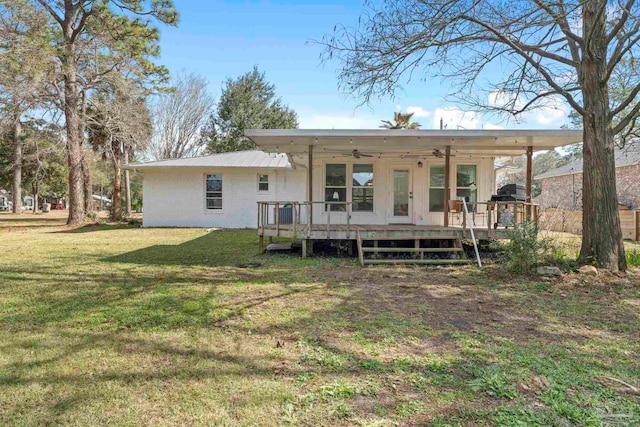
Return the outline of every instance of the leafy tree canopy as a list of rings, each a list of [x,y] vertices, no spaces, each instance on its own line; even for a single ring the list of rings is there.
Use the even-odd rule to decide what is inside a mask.
[[[202,137],[206,141],[209,151],[213,153],[247,150],[255,148],[253,142],[244,136],[245,129],[263,129],[298,128],[297,114],[282,102],[276,95],[275,86],[267,81],[264,72],[260,72],[256,65],[253,70],[235,79],[230,78],[225,82],[219,102],[215,111],[210,117],[209,121],[203,130]]]

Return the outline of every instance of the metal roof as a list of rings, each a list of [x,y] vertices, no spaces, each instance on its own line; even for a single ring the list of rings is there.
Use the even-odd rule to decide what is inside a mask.
[[[616,148],[615,153],[615,162],[616,168],[640,163],[640,143],[634,143],[622,149]],[[583,160],[581,158],[555,169],[543,173],[534,177],[534,179],[542,179],[565,175],[569,175],[573,174],[582,173],[583,169]]]
[[[268,168],[291,168],[286,154],[272,154],[257,150],[242,151],[216,154],[198,157],[174,159],[132,164],[125,166],[124,169],[130,169],[141,170],[167,168]]]
[[[257,147],[266,151],[279,153],[300,154],[307,152],[309,146],[314,146],[315,152],[350,152],[355,149],[379,153],[428,151],[436,149],[442,150],[449,145],[453,151],[469,153],[504,155],[521,154],[529,145],[535,150],[546,150],[557,147],[581,142],[583,134],[581,130],[412,130],[390,130],[386,129],[366,130],[321,130],[299,129],[248,129],[244,134],[255,142]]]

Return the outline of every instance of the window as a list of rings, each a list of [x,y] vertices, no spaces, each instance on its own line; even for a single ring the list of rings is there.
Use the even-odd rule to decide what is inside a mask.
[[[258,174],[258,191],[262,192],[266,192],[269,191],[269,175],[267,174]]]
[[[430,165],[429,209],[430,212],[444,212],[445,186],[445,165]]]
[[[456,186],[456,200],[464,197],[467,202],[475,203],[477,199],[477,165],[457,165]],[[471,210],[473,205],[468,208]]]
[[[222,174],[211,174],[206,176],[206,192],[205,190],[206,208],[208,210],[222,210]]]
[[[352,179],[352,210],[355,211],[372,212],[374,207],[373,202],[374,193],[373,166],[372,164],[353,164]]]
[[[346,164],[326,164],[325,183],[325,201],[342,202],[346,202],[347,191],[346,170]],[[331,211],[345,211],[345,205],[331,205]],[[327,210],[329,205],[325,205],[325,209]]]

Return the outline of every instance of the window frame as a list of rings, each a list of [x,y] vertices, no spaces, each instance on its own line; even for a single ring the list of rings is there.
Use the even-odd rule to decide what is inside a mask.
[[[479,168],[478,164],[472,163],[460,163],[455,165],[455,190],[456,200],[459,200],[458,191],[461,190],[468,190],[470,195],[468,203],[476,203],[478,198],[478,187]],[[471,197],[472,193],[471,186],[458,186],[458,169],[460,166],[465,166],[467,167],[471,166],[475,167],[475,181],[474,183],[476,188],[473,191],[475,198],[475,200]],[[472,208],[470,205],[469,209],[471,210]]]
[[[375,177],[374,164],[365,162],[359,162],[355,163],[351,163],[351,179],[349,183],[351,187],[350,196],[351,194],[351,211],[361,213],[373,213],[375,210],[375,184],[376,180]],[[361,189],[365,190],[370,189],[372,193],[371,200],[371,210],[356,210],[353,200],[354,190],[356,189]],[[362,185],[357,186],[353,185],[354,175],[354,170],[356,165],[365,165],[371,167],[372,181],[372,186]],[[365,191],[363,194],[367,192]]]
[[[270,183],[270,174],[268,173],[257,173],[257,192],[263,194],[269,193],[271,188]],[[260,187],[262,183],[267,185],[267,189],[263,191]],[[267,180],[265,181],[261,181],[261,178],[266,176]]]
[[[428,185],[427,189],[428,195],[427,208],[427,212],[432,213],[444,213],[444,205],[446,196],[445,192],[446,188],[445,183],[446,177],[446,173],[444,172],[445,164],[443,163],[429,163],[427,168],[428,178]],[[443,200],[443,205],[442,210],[431,210],[431,203],[432,201],[431,192],[432,189],[437,190],[442,190],[444,195]],[[435,166],[443,167],[443,186],[432,186],[431,168]]]
[[[206,213],[221,213],[224,209],[224,174],[220,173],[205,173],[203,179],[204,177],[204,209]],[[207,186],[210,176],[215,176],[215,175],[219,176],[220,186],[220,191],[209,191]],[[208,207],[208,200],[220,200],[220,208]],[[220,196],[209,196],[208,193],[220,193]]]
[[[323,165],[323,199],[325,202],[327,189],[345,189],[346,202],[350,202],[352,208],[350,213],[367,214],[375,214],[375,202],[376,198],[375,183],[376,177],[375,166],[375,162],[368,162],[364,161],[360,162],[332,161],[325,161]],[[372,168],[374,186],[369,187],[364,186],[360,187],[353,186],[353,166],[359,164],[370,165]],[[353,210],[353,188],[373,188],[372,206],[372,210],[359,210],[357,211]],[[345,165],[345,186],[327,186],[327,165]],[[346,212],[346,206],[333,205],[330,210],[333,212]],[[327,212],[330,205],[325,204],[323,208],[323,212]]]
[[[348,188],[349,167],[348,163],[326,162],[324,168],[324,194],[323,198],[325,202],[330,202],[334,200],[327,200],[327,190],[332,189],[337,190],[344,189],[345,195],[345,200],[342,202],[348,202],[349,195]],[[327,172],[327,167],[330,165],[343,165],[345,171],[344,182],[344,186],[339,186],[335,185],[327,186],[327,180],[328,177]],[[324,203],[324,211],[328,211],[329,209],[333,212],[338,211],[338,212],[345,211],[347,206],[343,205],[335,205]]]

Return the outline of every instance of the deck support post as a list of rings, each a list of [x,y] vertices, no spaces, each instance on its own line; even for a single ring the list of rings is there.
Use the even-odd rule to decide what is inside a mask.
[[[444,181],[445,179],[444,188],[444,226],[447,227],[449,226],[449,211],[450,189],[450,160],[451,150],[450,146],[446,146],[445,153],[445,174]]]
[[[262,235],[259,235],[259,252],[261,256],[264,252],[264,235],[260,234]]]
[[[302,239],[302,258],[306,258],[313,255],[313,240],[311,239]]]
[[[307,183],[308,181],[308,201],[313,203],[313,171],[312,173],[313,167],[313,145],[309,145],[308,154]],[[313,223],[313,204],[310,204],[309,207],[308,218],[309,216],[308,220],[310,227]]]
[[[526,220],[531,221],[532,219],[532,212],[530,203],[532,203],[532,163],[533,147],[529,145],[526,150],[526,174],[525,191],[526,203],[528,203],[525,210],[525,216]]]

